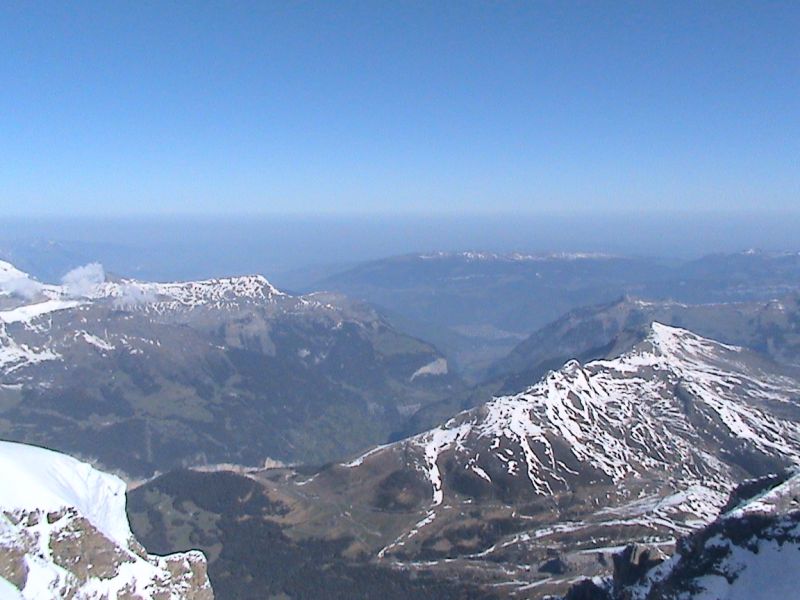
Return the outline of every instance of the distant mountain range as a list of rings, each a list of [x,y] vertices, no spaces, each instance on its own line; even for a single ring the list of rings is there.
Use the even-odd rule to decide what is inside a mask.
[[[470,380],[476,382],[484,378],[484,371],[537,329],[578,307],[612,302],[625,295],[653,300],[671,300],[687,303],[721,303],[773,299],[800,290],[800,253],[772,254],[750,251],[738,254],[714,255],[691,261],[622,257],[602,254],[566,253],[536,255],[469,252],[406,255],[368,262],[308,284],[306,288],[334,290],[385,309],[387,317],[400,328],[429,341],[441,349]]]
[[[493,365],[487,372],[488,378],[507,377],[505,385],[513,388],[515,378],[522,384],[538,377],[548,370],[572,358],[596,358],[604,355],[619,336],[646,328],[654,321],[686,328],[706,336],[729,343],[745,346],[769,356],[777,362],[789,365],[800,365],[800,294],[791,294],[780,298],[763,301],[699,304],[688,304],[671,301],[646,301],[631,297],[625,297],[611,303],[575,309],[535,332],[515,347],[511,353]]]
[[[746,347],[786,366],[800,366],[800,294],[795,293],[776,300],[705,304],[688,304],[671,301],[646,301],[631,297],[624,297],[609,303],[575,309],[536,331],[488,368],[483,382],[466,393],[461,393],[424,407],[405,422],[404,427],[395,434],[396,438],[415,434],[435,426],[450,415],[479,405],[498,395],[518,393],[548,373],[573,359],[583,362],[616,356],[627,350],[643,336],[654,321],[691,330],[720,341]]]
[[[166,283],[111,277],[96,263],[70,271],[59,284],[47,284],[0,260],[0,437],[53,447],[136,478],[128,493],[131,528],[151,553],[203,549],[218,598],[332,598],[536,598],[566,594],[572,600],[691,598],[717,575],[744,584],[753,547],[795,544],[792,475],[800,466],[800,257],[746,253],[680,263],[580,254],[547,255],[444,253],[377,261],[325,279],[381,307],[331,291],[296,295],[280,290],[260,275]],[[780,516],[765,518],[731,512],[758,488],[780,490]],[[478,383],[470,388],[459,378],[459,369]],[[536,321],[551,312],[556,318],[536,329]],[[447,353],[421,338],[441,340]],[[743,545],[742,531],[758,539]]]
[[[279,291],[260,275],[168,284],[122,280],[106,281],[99,266],[75,273],[62,285],[43,285],[7,263],[0,263],[0,412],[0,434],[6,439],[44,444],[136,476],[185,465],[222,462],[262,464],[266,457],[281,461],[325,462],[385,440],[411,413],[458,390],[460,382],[448,369],[447,361],[432,346],[397,331],[370,308],[330,293],[292,296]]]

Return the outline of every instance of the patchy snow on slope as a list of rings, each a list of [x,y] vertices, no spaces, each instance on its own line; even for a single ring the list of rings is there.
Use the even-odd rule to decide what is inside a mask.
[[[367,458],[375,454],[381,452],[385,448],[389,447],[392,444],[383,444],[385,445],[380,445],[373,448],[349,462],[343,464],[344,467],[348,468],[352,468],[360,466]]]
[[[56,360],[60,358],[59,354],[52,350],[47,348],[34,348],[25,344],[17,343],[13,338],[9,336],[5,328],[5,324],[0,321],[0,373],[4,374],[8,374],[22,367],[45,361]]]
[[[204,306],[218,308],[242,301],[268,301],[287,295],[273,286],[266,278],[260,275],[252,275],[181,282],[144,282],[135,280],[107,281],[102,265],[95,263],[76,268],[65,275],[61,285],[43,285],[5,261],[0,261],[0,292],[22,289],[21,282],[27,282],[37,290],[44,292],[49,301],[20,307],[15,311],[7,311],[0,316],[5,322],[27,321],[45,313],[77,306],[80,301],[111,299],[121,308],[149,307],[160,311],[193,308]]]
[[[106,351],[110,351],[115,349],[115,346],[104,340],[96,336],[85,331],[80,331],[77,335],[81,337],[84,341],[93,346],[101,350]]]
[[[118,344],[129,346],[124,339],[112,340],[99,331],[90,329],[85,316],[101,314],[109,308],[128,311],[139,310],[161,315],[173,313],[182,314],[199,307],[211,311],[247,306],[289,309],[302,302],[279,291],[262,276],[247,276],[174,283],[155,283],[130,280],[106,281],[104,271],[98,263],[72,270],[64,279],[63,285],[41,284],[6,262],[0,260],[0,292],[3,302],[0,312],[0,377],[6,378],[2,383],[13,384],[26,380],[25,368],[42,362],[59,360],[68,355],[72,346],[86,343],[105,353],[114,350]],[[20,294],[18,283],[24,281],[36,286],[35,295]],[[306,302],[309,310],[315,310],[319,304],[315,302]],[[140,353],[141,349],[130,347],[131,353]],[[277,299],[288,299],[285,308]],[[54,319],[56,314],[63,315],[61,319]],[[92,312],[97,307],[101,313]]]
[[[463,440],[470,430],[468,423],[454,428],[437,428],[422,436],[418,439],[424,448],[424,463],[421,467],[424,471],[433,488],[433,505],[440,505],[443,500],[443,493],[441,475],[438,464],[438,458],[442,451]]]
[[[162,283],[125,280],[118,282],[107,282],[97,286],[90,295],[95,298],[111,298],[119,305],[126,308],[147,307],[162,310],[190,309],[200,307],[221,308],[236,302],[249,301],[268,301],[287,295],[273,286],[265,277],[257,275],[197,281]]]
[[[648,338],[617,359],[595,361],[584,365],[572,360],[521,394],[496,398],[477,409],[460,414],[444,426],[403,441],[421,451],[421,464],[432,487],[434,506],[444,499],[438,460],[444,452],[454,452],[460,464],[488,482],[500,467],[509,475],[527,478],[535,494],[548,495],[568,489],[579,476],[619,483],[631,477],[648,477],[650,472],[668,473],[677,495],[653,508],[656,513],[693,515],[699,524],[713,518],[734,484],[731,467],[717,456],[723,440],[746,445],[760,453],[800,464],[800,424],[793,419],[776,417],[765,403],[796,404],[800,386],[796,380],[767,373],[748,363],[745,350],[705,339],[685,330],[654,323]],[[699,441],[708,438],[712,429],[719,438],[705,446]],[[687,414],[687,402],[693,415],[700,415],[710,426]]]

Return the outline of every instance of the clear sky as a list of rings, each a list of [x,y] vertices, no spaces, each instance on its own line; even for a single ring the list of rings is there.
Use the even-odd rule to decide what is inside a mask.
[[[0,4],[0,207],[5,215],[213,213],[351,213],[648,211],[668,208],[687,210],[799,210],[800,196],[800,2],[705,1],[701,2],[298,2],[8,2]]]

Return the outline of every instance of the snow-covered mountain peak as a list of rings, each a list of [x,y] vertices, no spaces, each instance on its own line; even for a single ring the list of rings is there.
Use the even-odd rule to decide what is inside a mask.
[[[457,486],[518,498],[552,497],[578,489],[601,488],[609,506],[649,495],[683,494],[660,508],[665,523],[667,514],[690,514],[698,522],[715,516],[739,477],[760,465],[800,464],[800,384],[795,380],[766,370],[742,349],[706,339],[686,330],[655,323],[645,339],[617,358],[581,364],[573,359],[520,394],[498,397],[476,409],[459,414],[444,425],[368,455],[350,464],[378,460],[387,450],[412,457],[412,463],[431,484],[433,506],[443,505],[449,494],[447,480],[459,482]]]
[[[700,361],[707,360],[711,356],[719,355],[720,351],[743,352],[742,348],[725,344],[702,337],[686,329],[662,324],[655,321],[651,323],[650,333],[645,341],[650,343],[657,354],[678,359],[691,358],[692,361]]]
[[[7,261],[0,260],[0,284],[9,280],[26,279],[30,278],[28,274],[23,272]]]
[[[593,361],[585,366],[590,370],[599,368],[629,374],[640,372],[645,376],[652,370],[677,380],[697,381],[704,377],[706,385],[717,379],[719,374],[728,371],[746,371],[755,385],[760,385],[766,389],[775,386],[781,387],[797,385],[795,381],[778,375],[750,351],[741,347],[722,343],[699,335],[686,329],[652,322],[648,334],[628,351],[616,358]],[[731,380],[724,382],[716,381],[725,388],[730,387]]]
[[[309,482],[303,493],[360,486],[374,478],[370,493],[383,504],[387,497],[398,505],[419,508],[417,521],[379,550],[378,557],[399,560],[428,560],[432,555],[450,558],[458,553],[448,549],[437,555],[431,549],[473,533],[465,515],[476,515],[475,529],[502,506],[519,527],[514,533],[467,547],[470,559],[493,561],[531,554],[542,560],[558,547],[581,564],[593,547],[600,554],[630,539],[647,539],[667,543],[714,520],[728,505],[729,494],[741,481],[800,465],[800,383],[777,366],[742,348],[721,344],[687,330],[655,323],[630,349],[615,358],[584,363],[572,359],[520,393],[496,397],[477,408],[460,413],[442,425],[402,441],[377,448]],[[626,332],[619,344],[631,339]]]
[[[48,299],[65,298],[97,299],[114,298],[132,301],[173,301],[187,306],[219,302],[241,301],[248,299],[255,301],[266,300],[285,295],[269,282],[263,275],[257,274],[191,281],[169,282],[148,282],[129,279],[109,281],[100,265],[95,263],[74,270],[65,276],[65,282],[61,285],[42,284],[7,261],[0,260],[0,293],[28,292],[27,297],[33,291],[45,291]],[[23,283],[27,289],[22,290]]]
[[[23,299],[29,299],[34,297],[41,292],[46,291],[48,287],[37,281],[28,274],[18,269],[10,263],[0,259],[0,298],[5,297],[15,297]]]
[[[169,311],[185,311],[197,308],[220,309],[249,304],[270,304],[287,295],[276,288],[263,275],[249,275],[180,282],[148,282],[129,279],[109,280],[100,264],[96,263],[75,269],[66,275],[61,285],[42,284],[6,261],[0,261],[0,298],[5,298],[0,308],[0,323],[28,323],[56,311],[104,301],[112,301],[117,308],[145,310],[161,313]]]

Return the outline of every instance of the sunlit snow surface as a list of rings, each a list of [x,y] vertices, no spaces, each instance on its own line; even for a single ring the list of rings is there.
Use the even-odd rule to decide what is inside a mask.
[[[91,293],[92,298],[110,298],[127,307],[141,306],[160,311],[200,307],[219,308],[233,302],[270,300],[285,295],[269,283],[267,279],[259,275],[254,275],[189,282],[162,283],[125,280],[118,282],[108,282],[98,285]]]
[[[22,552],[27,570],[27,576],[21,591],[22,598],[39,600],[62,598],[67,592],[81,599],[114,598],[125,591],[141,598],[183,598],[188,589],[189,563],[205,562],[200,553],[194,552],[167,558],[148,556],[136,551],[125,510],[125,483],[117,477],[99,471],[87,464],[62,454],[41,448],[9,442],[0,442],[0,472],[4,478],[0,489],[0,555],[11,557]],[[88,576],[83,582],[60,563],[52,544],[54,540],[67,540],[77,552],[82,547],[80,537],[97,537],[99,544],[115,550],[105,552],[104,559],[112,556],[117,563],[112,576]],[[15,597],[4,580],[0,585],[0,598]],[[175,571],[187,571],[184,580],[169,571],[168,561]],[[96,557],[86,556],[85,560],[91,561]]]
[[[7,580],[0,576],[0,600],[19,600],[23,598],[23,597],[17,588]]]
[[[98,471],[89,465],[66,455],[34,446],[9,442],[0,442],[0,471],[3,475],[4,485],[0,487],[0,505],[4,510],[13,509],[53,511],[66,507],[73,507],[92,522],[94,526],[111,539],[124,546],[129,542],[131,535],[125,511],[125,483],[118,477]]]

